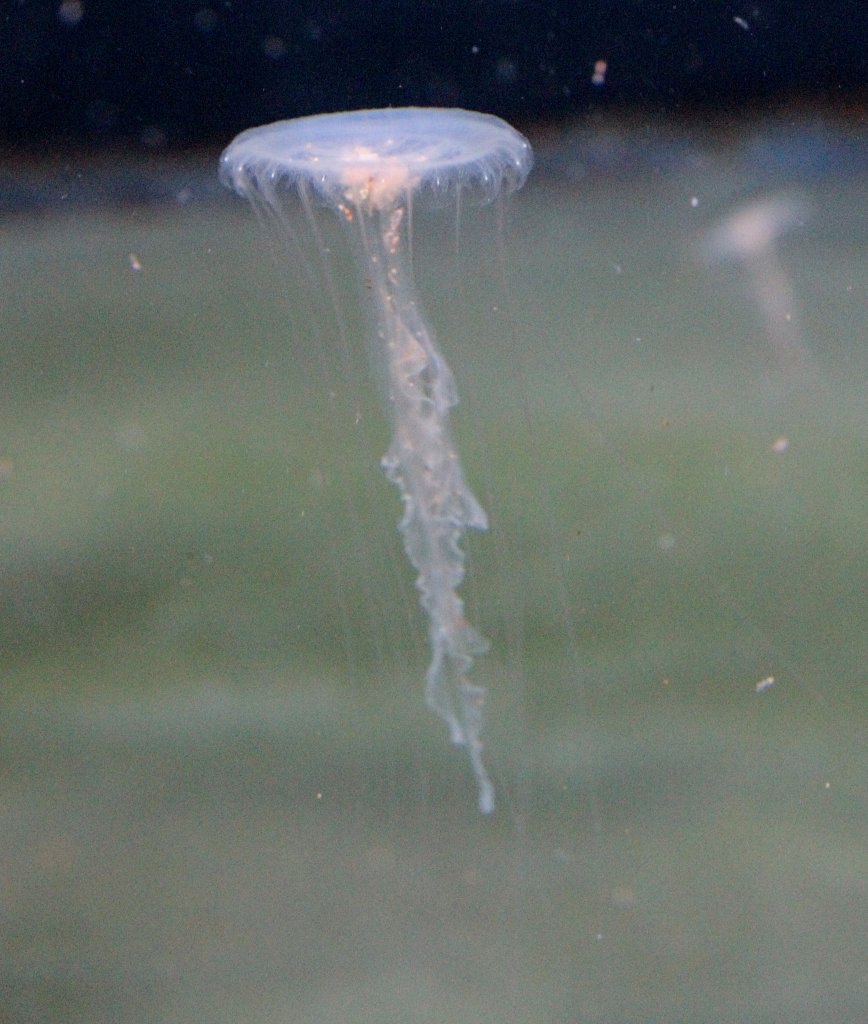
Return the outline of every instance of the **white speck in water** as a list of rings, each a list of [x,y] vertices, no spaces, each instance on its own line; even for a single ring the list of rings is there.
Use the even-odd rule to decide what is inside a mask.
[[[755,688],[756,692],[759,693],[763,692],[771,687],[775,682],[775,675],[769,675],[756,683]]]
[[[79,24],[82,20],[84,16],[84,4],[79,0],[63,0],[57,10],[57,16],[59,21],[66,26],[73,27]]]

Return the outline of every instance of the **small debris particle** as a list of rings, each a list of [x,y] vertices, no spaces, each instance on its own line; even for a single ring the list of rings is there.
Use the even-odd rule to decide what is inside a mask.
[[[639,902],[635,891],[631,886],[625,885],[615,885],[610,891],[610,898],[612,903],[617,909],[626,910],[635,908]]]
[[[757,693],[763,692],[771,687],[775,682],[775,678],[773,675],[769,675],[756,683],[755,689]]]
[[[733,19],[734,23],[745,31],[750,31],[750,26],[748,22],[743,18],[739,16],[735,16]]]
[[[783,435],[774,440],[771,447],[772,452],[776,454],[783,454],[789,449],[789,439]]]
[[[595,62],[591,79],[591,84],[598,87],[605,84],[605,82],[608,66],[608,61],[600,59]]]
[[[82,0],[63,0],[57,10],[57,17],[62,24],[69,27],[73,27],[79,24],[82,20],[84,16],[84,5]]]

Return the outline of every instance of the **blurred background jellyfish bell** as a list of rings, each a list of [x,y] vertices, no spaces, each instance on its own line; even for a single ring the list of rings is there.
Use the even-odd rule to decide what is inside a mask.
[[[426,704],[447,724],[451,741],[466,748],[477,784],[479,809],[485,814],[494,810],[494,790],[482,760],[482,710],[486,690],[468,678],[476,656],[486,651],[488,644],[467,621],[458,591],[465,573],[465,555],[461,544],[466,528],[487,529],[487,515],[466,482],[450,431],[449,411],[458,401],[453,375],[420,311],[411,258],[412,205],[425,200],[439,206],[464,200],[491,202],[522,186],[533,162],[528,140],[496,116],[454,109],[397,108],[320,115],[279,122],[242,132],[221,155],[221,180],[256,206],[280,218],[284,192],[297,191],[308,210],[312,201],[330,207],[359,234],[364,274],[375,310],[376,327],[371,356],[385,385],[386,404],[392,427],[392,441],[381,462],[388,479],[399,487],[404,511],[399,526],[407,556],[417,573],[416,587],[427,618],[430,658],[425,687]]]

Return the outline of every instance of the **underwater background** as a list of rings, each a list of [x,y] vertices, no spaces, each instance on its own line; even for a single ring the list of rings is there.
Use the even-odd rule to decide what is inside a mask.
[[[504,2],[279,0],[152,0],[151,4],[19,0],[0,15],[0,1024],[461,1024],[860,1024],[868,1018],[868,760],[866,752],[868,653],[868,353],[868,8],[857,0],[749,4]],[[370,282],[338,218],[288,205],[270,231],[218,182],[217,157],[237,132],[268,121],[330,111],[403,105],[457,107],[499,114],[531,139],[537,163],[525,187],[506,202],[413,210],[413,274],[461,398],[451,417],[457,453],[491,526],[467,537],[466,616],[491,642],[469,678],[487,689],[483,738],[497,809],[483,817],[468,760],[424,702],[428,630],[397,528],[402,502],[379,465],[391,439],[381,375],[371,369]]]
[[[206,1021],[861,1022],[866,1013],[866,651],[868,152],[860,118],[817,115],[746,120],[737,128],[620,118],[597,124],[520,122],[538,154],[532,179],[505,207],[418,215],[414,259],[428,314],[458,381],[454,430],[468,479],[489,513],[491,530],[470,537],[466,607],[493,645],[473,671],[487,689],[485,755],[500,801],[493,817],[480,817],[467,760],[422,702],[426,631],[396,528],[401,503],[378,466],[389,432],[366,357],[357,268],[337,226],[321,225],[338,302],[309,284],[323,271],[303,213],[292,221],[311,263],[278,252],[249,210],[216,183],[217,149],[161,161],[7,162],[2,172],[0,519],[2,676],[0,699],[0,1022]],[[770,208],[801,211],[766,263],[708,251],[715,229]],[[770,322],[771,297],[784,295],[786,327]]]

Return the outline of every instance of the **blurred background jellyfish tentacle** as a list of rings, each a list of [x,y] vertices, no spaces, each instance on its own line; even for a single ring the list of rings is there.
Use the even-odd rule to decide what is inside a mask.
[[[467,484],[451,434],[448,415],[459,399],[453,375],[421,312],[411,263],[411,216],[414,197],[456,203],[464,196],[488,202],[521,186],[530,170],[532,155],[528,141],[498,117],[460,110],[432,108],[401,108],[320,115],[279,122],[242,133],[225,151],[220,162],[223,180],[256,205],[275,206],[281,185],[314,193],[355,229],[360,238],[364,273],[375,310],[376,336],[373,352],[384,387],[394,437],[382,461],[387,478],[399,488],[405,511],[399,525],[407,557],[418,573],[416,585],[427,618],[431,659],[426,677],[426,703],[447,725],[452,743],[466,747],[478,787],[478,807],[483,814],[494,810],[494,790],[482,760],[482,710],[486,689],[468,680],[476,656],[488,649],[487,641],[467,622],[459,589],[465,574],[466,556],[461,544],[466,529],[487,529],[487,515]]]

